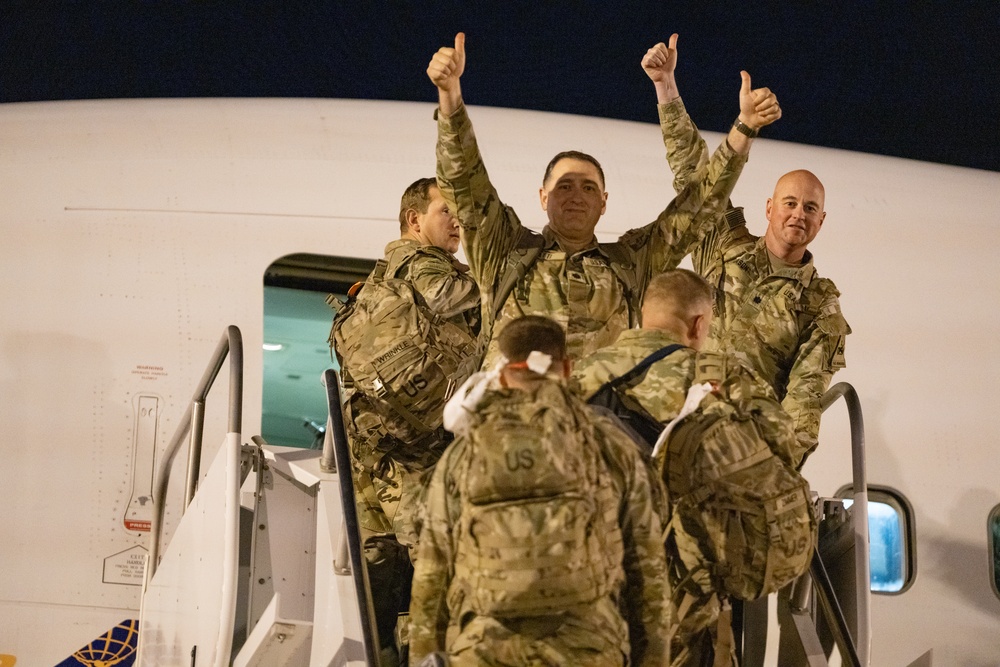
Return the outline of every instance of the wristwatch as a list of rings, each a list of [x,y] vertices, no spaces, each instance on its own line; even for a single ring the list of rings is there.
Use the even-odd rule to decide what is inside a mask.
[[[750,138],[755,138],[759,136],[759,130],[755,129],[744,123],[737,118],[732,126],[739,132]]]

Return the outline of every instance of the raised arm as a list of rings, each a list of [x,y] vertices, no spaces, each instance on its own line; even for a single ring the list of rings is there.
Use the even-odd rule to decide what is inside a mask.
[[[637,259],[646,280],[653,274],[676,267],[684,256],[694,251],[708,233],[715,229],[729,204],[729,199],[747,158],[752,138],[734,128],[728,139],[720,144],[707,164],[691,170],[690,176],[675,198],[653,223],[624,235],[621,240],[642,256]],[[758,117],[762,123],[781,114],[773,95],[769,91],[765,94],[772,102],[762,104],[763,113]],[[744,104],[749,105],[755,91],[751,91],[749,76],[743,71],[740,92],[741,109]],[[693,141],[701,141],[691,124]]]
[[[428,76],[438,89],[439,99],[437,155],[437,183],[441,193],[458,219],[463,231],[462,240],[472,275],[482,290],[485,303],[492,303],[493,294],[509,253],[519,237],[522,227],[513,210],[503,204],[489,179],[461,93],[460,80],[465,68],[465,35],[457,33],[454,47],[443,47],[436,52],[427,69]]]
[[[674,188],[679,193],[690,180],[692,175],[703,168],[708,158],[707,147],[684,108],[676,81],[675,72],[678,56],[677,44],[679,35],[673,34],[669,40],[669,44],[659,43],[648,50],[642,60],[642,67],[653,83],[656,92],[664,140],[667,150],[667,157],[675,177]],[[761,129],[781,118],[781,109],[774,94],[767,88],[752,89],[750,75],[741,70],[740,112],[727,137],[728,143],[736,153],[744,156],[748,154],[752,140]]]

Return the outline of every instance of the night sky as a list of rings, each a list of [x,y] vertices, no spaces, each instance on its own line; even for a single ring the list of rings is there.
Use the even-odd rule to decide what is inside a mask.
[[[455,31],[466,31],[468,61],[462,89],[469,104],[533,109],[656,122],[654,92],[639,63],[648,46],[680,33],[678,79],[688,110],[702,129],[724,131],[735,118],[740,69],[749,70],[755,86],[768,86],[777,94],[785,115],[763,137],[1000,171],[1000,2],[816,2],[803,0],[759,3],[671,2],[362,2],[257,2],[250,0],[63,2],[7,0],[0,9],[0,102],[143,97],[315,97],[434,101],[437,94],[423,71],[436,48],[453,43]]]

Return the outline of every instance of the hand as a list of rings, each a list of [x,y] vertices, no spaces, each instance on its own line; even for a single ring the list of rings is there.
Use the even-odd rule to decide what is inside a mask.
[[[456,35],[454,48],[448,47],[442,47],[433,56],[427,69],[428,76],[440,91],[451,91],[456,90],[465,67],[466,58],[465,53],[465,34],[460,32]]]
[[[754,129],[760,129],[774,122],[780,118],[782,113],[776,97],[768,88],[751,89],[751,77],[746,71],[741,71],[742,83],[740,93],[740,107],[739,120]]]
[[[668,77],[672,77],[677,63],[677,44],[678,34],[674,33],[669,39],[669,47],[661,42],[649,49],[642,60],[642,67],[651,80],[655,83],[665,81]]]

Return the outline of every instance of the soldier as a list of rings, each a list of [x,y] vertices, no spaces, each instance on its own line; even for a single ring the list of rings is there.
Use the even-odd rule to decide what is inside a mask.
[[[593,232],[607,204],[604,174],[596,158],[573,150],[556,155],[546,169],[538,196],[550,222],[540,235],[523,227],[514,211],[501,202],[486,173],[461,94],[460,80],[465,66],[464,33],[457,34],[454,48],[441,48],[432,59],[426,72],[439,91],[437,162],[438,185],[458,216],[470,269],[491,304],[517,264],[521,274],[510,294],[483,316],[500,324],[526,314],[543,314],[553,318],[566,330],[570,358],[579,358],[615,340],[619,332],[636,325],[642,294],[651,275],[676,266],[695,245],[722,211],[747,158],[752,138],[734,129],[705,166],[652,223],[624,234],[616,243],[598,244]],[[749,76],[744,71],[740,99],[740,117],[744,123],[762,128],[780,117],[780,108],[771,92],[751,91]],[[490,368],[499,355],[495,342],[490,343],[483,365]],[[495,322],[484,321],[484,330],[489,336]]]
[[[795,463],[799,468],[818,442],[822,397],[836,371],[845,366],[844,343],[850,329],[840,310],[839,293],[832,281],[819,277],[808,248],[825,220],[823,185],[813,173],[798,169],[781,176],[764,209],[769,224],[763,239],[748,232],[741,207],[730,207],[715,221],[715,228],[706,234],[692,254],[694,267],[716,289],[715,318],[707,347],[731,353],[771,383],[786,411],[794,418],[798,441]],[[669,47],[660,42],[643,57],[642,66],[655,85],[668,160],[675,175],[674,188],[681,192],[693,179],[698,179],[708,157],[707,146],[682,105],[674,74],[677,58],[677,34],[671,36]],[[761,127],[747,122],[745,130],[755,137]]]
[[[699,275],[685,269],[676,269],[653,276],[643,298],[641,328],[623,331],[615,342],[578,361],[574,367],[573,378],[585,397],[589,397],[605,383],[628,372],[642,360],[658,350],[673,344],[686,346],[672,353],[666,358],[653,364],[639,382],[624,391],[658,421],[665,424],[675,418],[683,405],[694,374],[696,356],[708,333],[712,317],[712,290]]]
[[[436,467],[426,497],[426,520],[417,549],[411,611],[411,666],[432,653],[447,653],[450,666],[584,665],[592,667],[663,664],[665,656],[664,561],[660,516],[656,512],[647,477],[632,442],[609,419],[596,415],[564,386],[569,373],[564,330],[555,321],[539,316],[527,316],[507,323],[497,340],[506,361],[499,372],[499,387],[489,387],[469,412],[469,420]]]
[[[345,364],[344,372],[347,424],[355,467],[354,478],[359,519],[383,654],[382,665],[394,664],[397,659],[393,639],[397,615],[408,610],[410,582],[412,573],[408,551],[415,543],[414,507],[423,485],[423,477],[440,456],[452,436],[440,426],[441,415],[417,415],[436,427],[429,435],[405,442],[389,432],[372,402],[373,398],[352,385],[350,364]],[[439,191],[434,178],[424,178],[416,181],[405,190],[400,202],[400,238],[389,243],[385,250],[385,274],[406,280],[433,312],[475,344],[480,328],[479,289],[465,266],[454,257],[460,242],[457,221]]]
[[[656,276],[651,280],[642,304],[642,329],[624,331],[615,343],[576,363],[573,376],[585,396],[589,396],[606,382],[627,372],[653,352],[672,344],[685,346],[651,365],[643,377],[625,391],[650,415],[665,424],[677,417],[696,378],[733,379],[736,374],[743,375],[759,420],[766,420],[770,432],[785,434],[773,440],[785,446],[785,450],[774,452],[788,462],[791,456],[792,428],[791,419],[778,405],[773,391],[768,384],[731,359],[727,359],[718,353],[699,354],[712,324],[713,290],[700,275],[685,269],[677,269]],[[733,654],[735,642],[731,625],[731,603],[725,596],[715,593],[708,595],[692,595],[680,585],[682,577],[668,558],[668,573],[671,590],[670,665],[674,667],[698,667],[705,665],[737,664]]]

